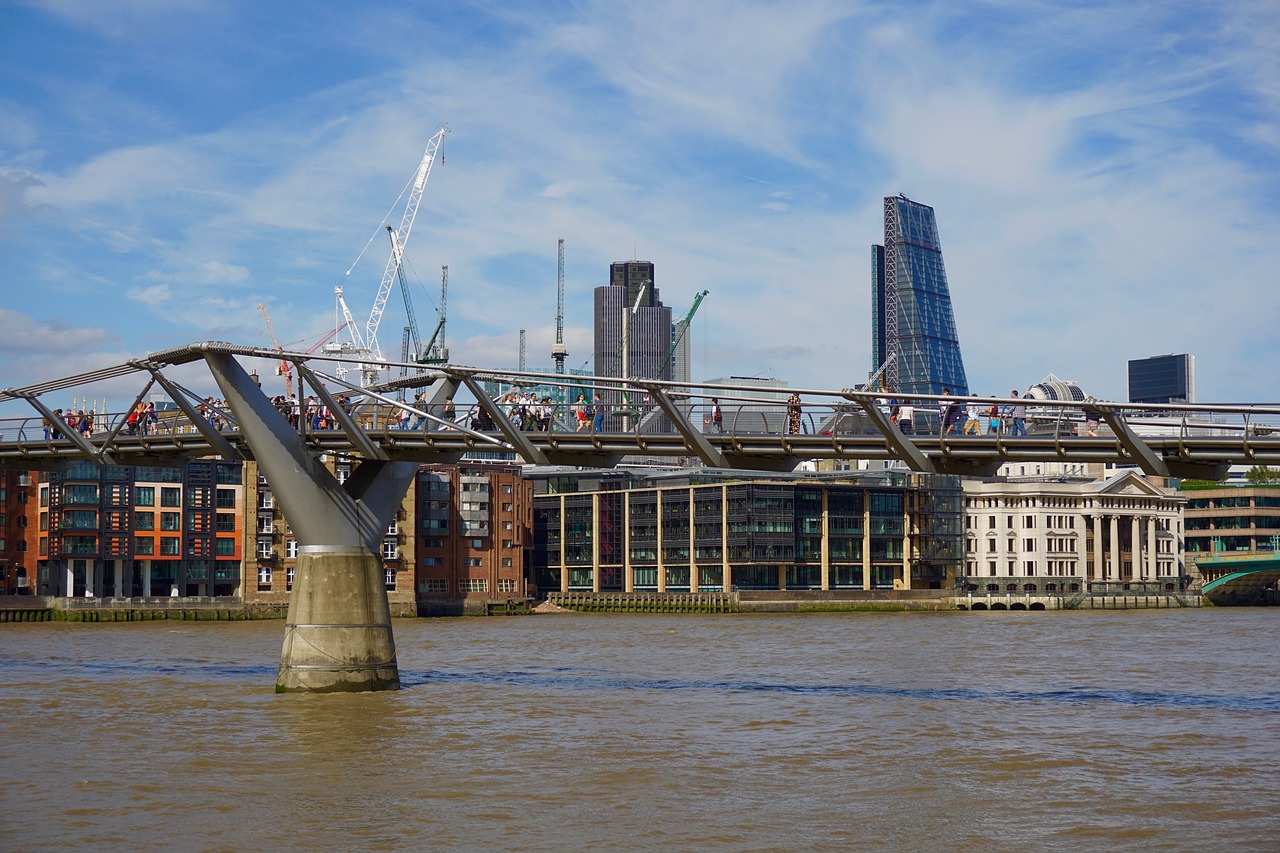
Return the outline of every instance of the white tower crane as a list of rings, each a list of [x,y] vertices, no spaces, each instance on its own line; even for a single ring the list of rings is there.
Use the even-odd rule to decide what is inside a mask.
[[[377,333],[391,289],[396,282],[401,258],[414,222],[431,169],[444,134],[449,130],[443,126],[429,141],[417,171],[399,228],[393,232],[393,250],[389,256],[381,283],[366,325],[365,333],[361,342],[357,329],[352,328],[352,336],[357,345],[366,347],[375,361],[382,361],[382,356],[377,338]]]

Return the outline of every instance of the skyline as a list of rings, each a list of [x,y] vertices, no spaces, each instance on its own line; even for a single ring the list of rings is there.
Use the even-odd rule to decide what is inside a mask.
[[[527,329],[530,367],[550,366],[555,327],[556,240],[565,239],[567,368],[592,359],[592,296],[614,261],[650,260],[674,315],[683,314],[699,290],[711,290],[690,329],[692,376],[754,375],[832,389],[861,383],[871,370],[870,247],[883,239],[882,198],[901,193],[934,209],[971,393],[1002,396],[1055,373],[1100,398],[1126,400],[1127,361],[1165,353],[1193,353],[1201,401],[1265,402],[1277,397],[1266,364],[1277,355],[1280,194],[1280,10],[1264,3],[1015,3],[536,3],[509,10],[493,4],[272,4],[134,0],[107,8],[71,0],[8,3],[0,32],[6,87],[0,95],[0,255],[7,277],[0,317],[0,367],[5,387],[78,372],[200,339],[269,346],[257,303],[266,304],[282,345],[303,347],[336,325],[333,286],[339,283],[362,327],[387,257],[381,219],[400,220],[396,200],[434,131],[448,124],[406,254],[417,316],[431,317],[442,264],[450,267],[448,343],[456,363],[514,367],[520,328]],[[404,307],[393,292],[380,335],[383,352],[397,351]]]

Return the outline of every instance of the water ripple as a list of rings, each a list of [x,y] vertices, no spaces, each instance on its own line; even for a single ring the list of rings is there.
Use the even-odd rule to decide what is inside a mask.
[[[747,680],[650,678],[603,674],[598,675],[562,668],[555,669],[492,672],[478,671],[400,671],[402,685],[407,687],[424,685],[434,682],[495,683],[579,690],[715,691],[722,692],[905,698],[922,701],[939,700],[1018,703],[1105,704],[1146,707],[1195,708],[1246,712],[1280,713],[1280,693],[1242,694],[1175,693],[1171,692],[1075,686],[1041,690],[986,690],[967,688],[902,687],[867,684],[798,684]]]

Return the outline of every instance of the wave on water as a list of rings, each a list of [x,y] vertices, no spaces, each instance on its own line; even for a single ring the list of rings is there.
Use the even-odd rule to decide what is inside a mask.
[[[937,700],[1017,703],[1104,704],[1143,707],[1193,708],[1246,712],[1280,713],[1280,693],[1244,694],[1212,694],[1072,686],[1041,690],[987,690],[968,688],[899,687],[868,684],[801,684],[747,680],[710,680],[632,677],[623,675],[586,672],[565,668],[538,670],[488,672],[482,671],[407,671],[402,668],[400,672],[402,686],[410,687],[442,682],[493,683],[580,690],[715,691],[719,692],[793,694],[902,698],[924,701]]]

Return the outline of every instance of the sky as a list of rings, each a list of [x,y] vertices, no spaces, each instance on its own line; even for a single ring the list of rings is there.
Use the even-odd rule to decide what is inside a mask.
[[[842,388],[865,381],[870,368],[871,244],[883,242],[883,197],[900,193],[934,208],[970,391],[1001,396],[1055,374],[1101,399],[1127,399],[1127,360],[1165,353],[1193,353],[1200,402],[1277,402],[1280,308],[1280,5],[1270,0],[1086,2],[858,0],[566,2],[254,2],[247,0],[1,0],[0,30],[0,388],[67,376],[199,340],[270,346],[260,303],[285,348],[305,350],[338,325],[335,284],[363,329],[390,251],[384,224],[399,225],[410,182],[431,136],[447,125],[406,250],[406,273],[420,326],[433,328],[442,265],[449,266],[447,341],[455,364],[516,367],[520,329],[527,329],[527,365],[548,368],[555,332],[556,240],[565,240],[565,342],[571,369],[592,361],[592,297],[614,261],[651,260],[661,297],[678,318],[708,289],[691,329],[693,379],[757,375],[808,388]],[[394,291],[377,335],[384,354],[398,359],[405,307]]]

